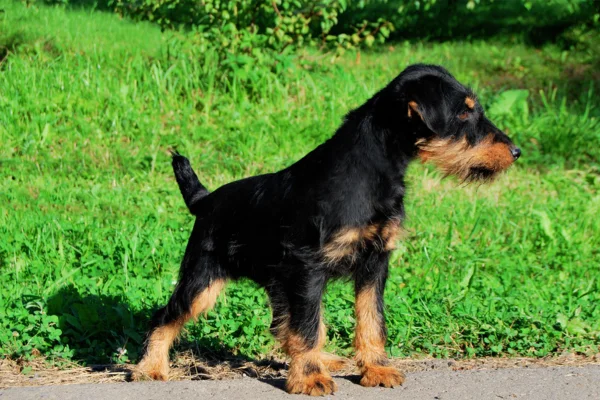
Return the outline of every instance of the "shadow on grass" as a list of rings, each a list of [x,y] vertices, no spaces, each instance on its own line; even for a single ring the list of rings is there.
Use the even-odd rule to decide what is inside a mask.
[[[62,332],[61,339],[73,352],[73,360],[87,364],[97,364],[120,363],[137,360],[143,341],[143,335],[151,314],[150,309],[134,310],[122,297],[82,293],[74,287],[70,286],[61,289],[47,300],[48,314],[58,316],[59,326]]]
[[[22,34],[17,32],[8,35],[4,35],[0,32],[0,67],[10,54],[15,52],[18,48],[20,46],[26,43],[26,40]]]
[[[145,335],[154,308],[134,309],[123,297],[80,293],[75,287],[64,287],[48,299],[48,314],[57,316],[62,333],[61,341],[73,351],[72,360],[89,367],[94,372],[132,372],[125,364],[136,363],[139,359]],[[272,359],[263,359],[259,360],[243,355],[236,354],[233,350],[222,345],[217,338],[201,338],[197,340],[182,340],[175,345],[176,359],[174,366],[193,380],[214,379],[244,375],[255,378],[274,379],[281,377],[281,371],[287,368],[286,364]]]
[[[514,89],[526,89],[535,97],[539,96],[540,91],[548,92],[549,89],[560,89],[566,96],[567,100],[571,101],[582,100],[587,96],[588,91],[592,88],[592,94],[594,98],[598,98],[600,94],[597,89],[600,85],[600,72],[597,71],[600,66],[600,59],[583,63],[575,62],[563,64],[549,58],[546,60],[548,65],[556,64],[551,69],[560,72],[556,74],[538,74],[534,73],[522,74],[517,74],[515,70],[508,68],[491,66],[485,63],[475,64],[474,69],[489,70],[489,78],[483,82],[486,87],[499,91]]]

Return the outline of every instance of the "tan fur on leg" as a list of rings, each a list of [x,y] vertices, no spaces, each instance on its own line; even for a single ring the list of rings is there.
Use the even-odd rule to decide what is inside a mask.
[[[197,318],[199,314],[208,312],[215,304],[219,294],[225,284],[225,280],[219,279],[211,283],[204,291],[197,295],[192,304],[190,311],[171,323],[159,327],[153,330],[149,337],[146,352],[143,358],[138,365],[132,375],[132,380],[141,380],[149,378],[155,380],[167,380],[169,371],[169,350],[185,323],[191,319]]]
[[[298,353],[292,359],[289,370],[288,377],[286,384],[286,389],[289,393],[296,394],[305,394],[313,396],[320,396],[333,393],[337,390],[337,386],[327,371],[321,357],[321,352],[317,350],[313,350],[305,353]]]
[[[305,394],[313,396],[320,396],[333,393],[337,390],[337,386],[327,371],[327,360],[330,367],[339,366],[339,361],[332,355],[325,355],[321,350],[325,341],[326,333],[326,329],[322,320],[320,323],[317,342],[312,348],[308,345],[303,337],[290,330],[288,320],[284,319],[279,325],[277,329],[277,338],[282,342],[282,346],[286,353],[292,358],[289,369],[286,385],[286,389],[289,393],[298,394]]]
[[[337,355],[325,352],[321,352],[321,359],[323,363],[330,372],[334,372],[339,371],[345,368],[349,365],[350,361],[346,358],[338,356]]]
[[[357,321],[355,341],[356,355],[357,364],[360,369],[362,377],[360,383],[364,386],[377,386],[382,385],[386,387],[391,387],[401,385],[404,381],[404,375],[394,368],[387,366],[387,356],[385,350],[385,339],[381,331],[382,317],[377,310],[377,295],[375,286],[370,286],[360,291],[357,295],[355,304]]]

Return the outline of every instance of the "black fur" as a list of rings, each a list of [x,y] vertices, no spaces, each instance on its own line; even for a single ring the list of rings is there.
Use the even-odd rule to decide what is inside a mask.
[[[474,95],[440,66],[416,65],[408,68],[363,105],[349,113],[335,135],[294,164],[278,172],[251,177],[224,185],[210,194],[199,181],[186,158],[177,153],[173,153],[173,169],[186,204],[197,218],[182,262],[179,282],[168,305],[157,312],[152,322],[152,329],[174,320],[189,311],[191,300],[215,279],[250,278],[265,288],[270,297],[273,309],[275,334],[283,322],[289,323],[289,330],[305,338],[308,348],[315,345],[319,332],[321,299],[327,282],[332,278],[347,277],[354,279],[357,292],[368,286],[375,286],[378,299],[376,304],[380,334],[385,338],[383,294],[388,271],[389,250],[385,250],[380,237],[365,241],[356,247],[352,256],[333,262],[323,256],[323,249],[344,229],[383,224],[404,218],[405,174],[409,164],[419,153],[419,142],[437,138],[466,139],[469,145],[476,146],[486,135],[493,134],[494,140],[514,149],[510,139],[485,117],[480,105],[467,109],[464,97]],[[473,174],[485,178],[486,167],[474,165]],[[418,116],[410,115],[410,101],[416,102]]]
[[[196,213],[195,207],[200,200],[209,194],[208,190],[201,184],[197,176],[191,167],[188,159],[182,156],[176,151],[172,151],[172,165],[176,179],[185,202],[191,213],[195,215]]]

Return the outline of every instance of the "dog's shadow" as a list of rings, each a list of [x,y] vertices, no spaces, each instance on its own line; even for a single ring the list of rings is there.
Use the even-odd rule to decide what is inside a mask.
[[[267,384],[276,388],[282,391],[286,392],[286,378],[259,378],[258,380],[263,383]],[[359,375],[333,375],[334,380],[343,379],[360,386],[360,382],[361,376]]]
[[[73,287],[65,287],[46,300],[48,314],[58,317],[58,328],[62,331],[60,340],[71,359],[89,368],[90,373],[122,373],[127,381],[131,380],[133,365],[139,358],[148,324],[155,307],[135,309],[122,297],[82,293]],[[285,391],[287,363],[273,358],[257,359],[235,353],[232,349],[226,347],[217,338],[203,338],[191,341],[183,339],[175,347],[176,354],[175,371],[192,380],[210,380],[245,376],[256,379],[277,389]],[[335,379],[345,379],[355,383],[359,383],[360,377],[352,375],[335,375]]]
[[[194,380],[229,378],[239,376],[244,376],[261,380],[277,380],[285,376],[284,372],[288,368],[287,363],[273,358],[256,359],[235,353],[230,349],[210,340],[201,339],[193,341],[183,341],[177,345],[178,359],[177,368],[184,371],[186,376],[190,377]]]
[[[124,373],[129,381],[132,369],[131,364],[139,360],[144,338],[152,313],[159,305],[143,308],[133,308],[124,297],[91,294],[81,292],[73,286],[64,287],[47,299],[47,313],[58,318],[58,327],[61,331],[60,340],[65,356],[89,368],[90,372],[115,372]],[[217,338],[202,338],[191,341],[183,339],[174,347],[177,354],[175,365],[176,369],[195,380],[208,379],[216,379],[242,375],[267,381],[275,381],[274,387],[282,388],[284,383],[278,382],[287,368],[287,364],[271,358],[258,360],[244,355],[237,354],[231,349],[226,347]]]
[[[48,314],[58,317],[58,327],[61,331],[60,341],[64,348],[65,356],[85,365],[106,364],[123,364],[137,359],[144,339],[144,332],[153,310],[147,308],[135,309],[124,298],[116,296],[100,295],[85,292],[81,292],[73,286],[67,286],[62,288],[47,299],[47,308]]]
[[[286,383],[286,379],[284,378],[259,378],[259,381],[274,387],[275,388],[285,392],[287,392],[286,389],[285,385]]]

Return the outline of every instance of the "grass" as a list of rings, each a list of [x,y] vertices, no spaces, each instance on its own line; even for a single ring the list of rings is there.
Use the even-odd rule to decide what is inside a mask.
[[[0,357],[30,357],[36,355],[87,362],[136,362],[150,312],[166,302],[176,280],[178,267],[193,221],[186,210],[171,173],[167,149],[174,146],[189,157],[202,179],[210,189],[245,176],[276,170],[292,163],[332,134],[347,110],[356,107],[410,63],[431,62],[445,65],[461,80],[474,86],[493,120],[521,145],[525,154],[513,169],[491,186],[461,186],[451,179],[443,180],[431,166],[415,165],[410,169],[406,227],[409,233],[394,254],[386,296],[390,356],[461,357],[515,355],[541,357],[567,351],[597,354],[600,343],[600,168],[600,135],[598,81],[588,55],[547,46],[537,50],[504,39],[488,42],[400,43],[331,64],[328,56],[309,51],[279,74],[241,66],[232,73],[220,68],[213,53],[197,53],[185,33],[162,33],[153,25],[129,22],[108,14],[40,7],[0,0],[0,144],[0,258]],[[231,283],[214,312],[188,327],[182,346],[259,358],[273,349],[273,340],[267,330],[271,318],[264,292],[250,282]],[[345,282],[331,283],[325,299],[330,349],[346,355],[351,344],[354,321],[352,288]]]

